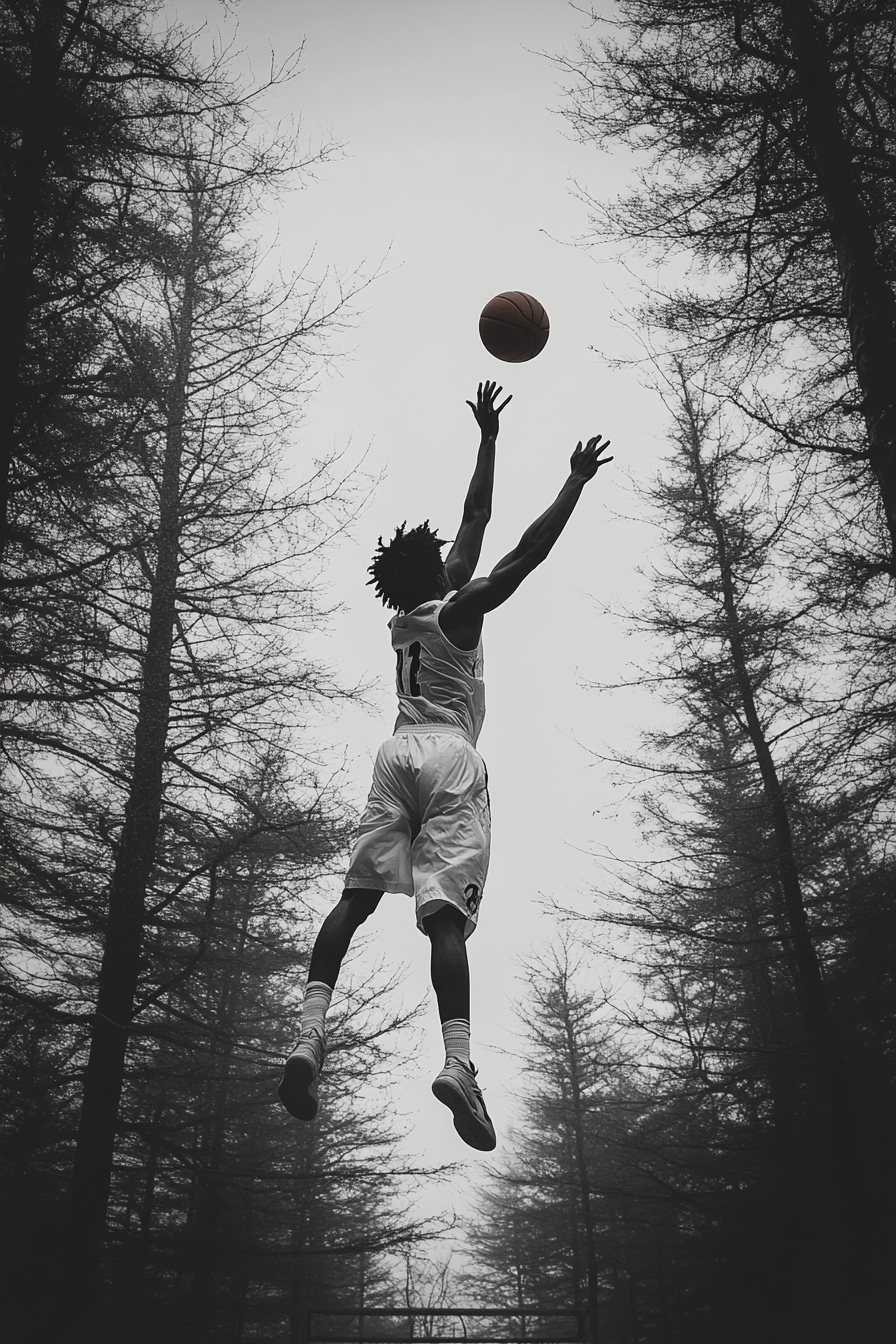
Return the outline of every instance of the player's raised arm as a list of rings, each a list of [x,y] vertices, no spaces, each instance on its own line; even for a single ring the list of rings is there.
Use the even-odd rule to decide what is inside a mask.
[[[468,583],[443,609],[440,622],[445,634],[463,647],[473,647],[477,641],[483,615],[506,601],[529,573],[544,561],[566,525],[577,503],[585,484],[595,476],[599,468],[614,459],[600,456],[609,445],[609,439],[602,442],[600,436],[594,436],[584,448],[579,442],[570,460],[570,474],[554,502],[524,533],[517,546],[497,563],[490,575]]]
[[[451,550],[446,560],[446,569],[452,588],[461,588],[471,579],[479,559],[485,529],[491,514],[495,459],[495,444],[499,429],[499,415],[513,397],[508,396],[500,406],[495,407],[495,402],[503,389],[494,382],[479,383],[476,404],[467,401],[481,430],[481,439],[476,465],[465,500],[462,520]]]

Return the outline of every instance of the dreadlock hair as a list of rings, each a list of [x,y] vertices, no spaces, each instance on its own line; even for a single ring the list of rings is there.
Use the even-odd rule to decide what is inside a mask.
[[[386,607],[396,610],[406,609],[405,599],[415,596],[418,591],[437,581],[442,571],[441,548],[447,543],[430,530],[428,518],[420,525],[406,532],[406,521],[397,528],[393,539],[387,546],[379,536],[377,549],[368,571],[372,576],[368,583],[374,585],[376,594]]]

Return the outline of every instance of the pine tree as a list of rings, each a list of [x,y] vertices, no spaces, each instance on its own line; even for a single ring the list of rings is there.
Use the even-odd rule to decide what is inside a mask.
[[[581,967],[571,963],[566,946],[527,966],[526,1034],[523,1055],[528,1086],[521,1125],[513,1135],[510,1158],[481,1197],[481,1228],[471,1236],[478,1268],[472,1278],[503,1305],[519,1305],[522,1298],[545,1309],[579,1309],[588,1341],[606,1339],[605,1313],[615,1313],[613,1228],[614,1166],[613,1144],[620,1110],[626,1107],[625,1059],[614,1025],[605,1020],[602,996],[581,986]],[[535,1330],[543,1332],[547,1323],[538,1322]]]
[[[582,41],[577,57],[560,62],[573,79],[566,111],[578,135],[587,142],[623,141],[643,152],[648,163],[639,187],[621,202],[593,201],[595,236],[626,239],[696,263],[697,277],[685,287],[656,293],[647,302],[648,318],[695,360],[708,351],[727,356],[730,394],[773,433],[774,450],[811,460],[839,501],[843,521],[861,512],[860,525],[847,539],[857,569],[863,577],[892,571],[896,534],[896,396],[890,371],[896,361],[896,301],[893,296],[894,110],[892,7],[886,0],[861,0],[845,5],[822,0],[668,0],[627,0],[618,7],[614,37],[597,44]]]
[[[132,273],[133,259],[121,242],[132,213],[150,190],[169,145],[163,127],[180,115],[186,102],[196,112],[228,97],[218,69],[195,62],[186,35],[147,24],[147,7],[124,0],[92,0],[78,5],[62,0],[24,0],[4,8],[0,20],[0,301],[4,314],[0,368],[0,556],[11,539],[14,553],[1,556],[18,585],[38,586],[43,575],[52,583],[84,561],[84,554],[70,553],[60,515],[89,505],[96,476],[119,442],[110,425],[100,430],[96,407],[111,395],[115,383],[102,307]]]
[[[264,533],[277,520],[281,553],[295,546],[297,529],[309,516],[307,496],[268,503],[272,433],[271,401],[279,393],[281,426],[296,374],[278,375],[312,340],[307,307],[289,321],[270,322],[275,301],[270,294],[253,295],[247,258],[230,242],[245,215],[244,202],[279,166],[251,147],[225,164],[221,138],[238,132],[232,117],[205,137],[184,125],[178,173],[145,232],[146,278],[124,313],[112,316],[146,408],[145,429],[130,464],[132,487],[122,500],[124,516],[151,518],[151,542],[136,549],[141,568],[122,567],[119,608],[140,629],[139,680],[122,826],[118,831],[73,1178],[73,1208],[80,1263],[72,1265],[72,1282],[85,1297],[97,1272],[130,1020],[136,1000],[148,887],[156,864],[168,759],[201,789],[227,787],[223,756],[239,757],[244,734],[254,735],[269,720],[269,705],[288,693],[294,674],[279,630],[290,606],[282,564]],[[240,399],[249,383],[260,392],[248,411]],[[306,672],[306,696],[314,679]]]

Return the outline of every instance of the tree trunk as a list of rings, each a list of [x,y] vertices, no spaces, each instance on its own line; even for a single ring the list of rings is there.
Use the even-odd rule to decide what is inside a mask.
[[[236,1032],[236,1019],[243,979],[243,962],[249,922],[249,901],[253,887],[249,881],[240,920],[237,942],[230,954],[230,963],[224,972],[224,982],[215,1006],[215,1016],[224,1037],[223,1052],[214,1077],[209,1118],[203,1137],[203,1164],[198,1177],[196,1231],[194,1240],[196,1268],[192,1294],[190,1336],[192,1344],[204,1344],[212,1332],[215,1282],[218,1266],[221,1214],[221,1170],[226,1146],[228,1110]],[[225,899],[224,908],[230,903]]]
[[[0,327],[0,560],[8,538],[8,517],[12,467],[17,455],[19,425],[23,404],[24,359],[32,308],[35,301],[38,229],[42,196],[48,185],[51,146],[60,129],[54,124],[59,108],[59,82],[63,51],[62,29],[66,8],[65,0],[43,0],[37,11],[30,37],[31,69],[22,114],[22,131],[3,224],[5,233],[0,288],[0,310],[4,315]]]
[[[587,1309],[582,1310],[581,1283],[581,1264],[582,1260],[579,1231],[578,1208],[574,1191],[571,1186],[568,1193],[568,1207],[573,1303],[576,1310],[576,1335],[580,1344],[585,1344],[588,1326]],[[573,1156],[572,1145],[569,1145],[569,1157]]]
[[[155,1190],[158,1162],[158,1144],[154,1136],[161,1121],[163,1107],[159,1104],[154,1112],[151,1131],[152,1135],[144,1180],[144,1195],[141,1207],[137,1259],[135,1266],[132,1289],[131,1314],[133,1338],[143,1344],[152,1344],[152,1328],[145,1315],[146,1281],[151,1240],[152,1218],[155,1200]]]
[[[794,1051],[782,1032],[778,1011],[776,991],[769,967],[769,959],[780,946],[789,983],[788,990],[799,996],[799,977],[790,946],[787,922],[777,883],[774,883],[770,912],[774,931],[767,931],[761,919],[764,891],[758,894],[750,888],[740,903],[746,947],[767,945],[767,954],[749,957],[743,969],[744,1002],[750,1025],[755,1062],[760,1063],[768,1082],[772,1108],[772,1126],[776,1133],[776,1142],[785,1145],[794,1138]],[[733,737],[722,708],[723,696],[720,690],[715,698],[719,707],[713,726],[722,748],[723,776],[727,794],[726,807],[734,819],[742,802],[741,788],[735,784],[736,760]],[[755,859],[763,889],[766,875],[759,851],[750,858]]]
[[[808,926],[799,871],[794,851],[789,811],[777,769],[758,711],[746,651],[725,527],[716,510],[701,453],[700,430],[692,404],[686,392],[685,403],[691,426],[690,460],[706,520],[714,536],[726,627],[725,633],[741,707],[769,810],[775,844],[774,860],[807,1026],[812,1038],[824,1083],[832,1133],[840,1153],[854,1152],[858,1138],[845,1069],[818,958]]]
[[[307,1344],[309,1323],[308,1312],[310,1304],[309,1283],[306,1275],[307,1265],[306,1251],[308,1236],[308,1184],[300,1178],[307,1178],[311,1164],[315,1139],[312,1137],[311,1143],[305,1153],[301,1165],[295,1164],[293,1172],[302,1193],[291,1232],[290,1244],[293,1261],[290,1283],[288,1315],[289,1344]]]
[[[574,1150],[581,1211],[585,1236],[587,1297],[588,1344],[598,1344],[598,1268],[593,1213],[591,1206],[591,1184],[586,1151],[580,1076],[579,1076],[577,1044],[567,1005],[564,1000],[564,1026],[567,1042],[567,1054],[569,1063]]]
[[[850,150],[839,117],[840,96],[822,40],[812,0],[781,0],[781,10],[791,47],[800,98],[804,108],[810,155],[827,209],[828,229],[834,246],[842,289],[844,312],[856,374],[863,397],[863,413],[867,429],[870,464],[877,478],[892,547],[891,570],[896,574],[896,299],[878,259],[878,249],[873,226],[863,201]]]
[[[196,236],[185,271],[183,299],[174,336],[178,360],[167,393],[166,437],[160,490],[156,562],[152,580],[148,630],[143,661],[130,788],[109,893],[108,917],[72,1177],[72,1254],[65,1314],[70,1326],[86,1333],[98,1281],[112,1171],[116,1126],[125,1073],[125,1056],[138,981],[147,887],[155,860],[163,797],[163,770],[169,723],[171,666],[180,539],[179,496],[195,294]]]

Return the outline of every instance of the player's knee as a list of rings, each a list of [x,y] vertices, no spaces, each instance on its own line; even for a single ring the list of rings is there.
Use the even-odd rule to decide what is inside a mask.
[[[354,923],[359,926],[376,910],[383,893],[379,891],[347,888],[343,893],[341,900],[348,903],[348,907]]]
[[[450,904],[446,903],[422,920],[424,930],[429,938],[451,937],[459,934],[463,939],[466,923],[464,915],[458,908]]]

